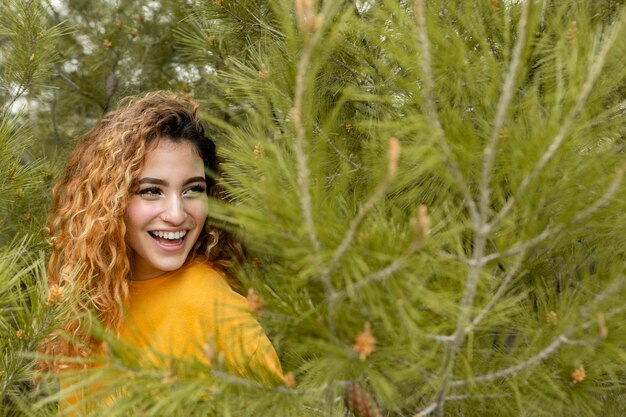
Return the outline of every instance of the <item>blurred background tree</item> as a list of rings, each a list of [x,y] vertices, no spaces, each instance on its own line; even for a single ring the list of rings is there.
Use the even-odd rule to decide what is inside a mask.
[[[50,25],[58,25],[67,31],[55,44],[59,59],[50,75],[49,84],[34,97],[40,111],[30,118],[52,149],[70,146],[76,138],[87,130],[106,112],[112,109],[120,98],[143,91],[158,89],[168,89],[187,93],[204,68],[187,65],[181,60],[179,49],[175,47],[173,32],[188,13],[189,6],[186,2],[174,1],[149,2],[68,0],[55,2],[46,1]]]
[[[626,43],[623,0],[508,1],[264,1],[67,1],[61,2],[12,1],[3,3],[1,41],[5,117],[0,131],[3,185],[1,207],[11,233],[4,244],[41,227],[50,192],[45,189],[73,141],[125,95],[162,88],[189,94],[202,102],[207,124],[225,159],[223,183],[232,203],[211,202],[211,222],[238,232],[250,250],[250,259],[232,269],[247,288],[249,300],[279,351],[286,375],[284,387],[269,389],[193,363],[178,364],[164,371],[133,367],[117,349],[95,376],[126,393],[106,402],[106,415],[335,415],[376,416],[477,415],[622,416],[625,412],[626,323],[624,319],[626,233],[624,170]],[[54,394],[47,399],[22,403],[20,413],[43,413],[59,396]],[[15,340],[21,322],[3,328],[2,340]],[[30,356],[5,354],[4,370]],[[16,379],[9,381],[13,398],[27,398]],[[12,245],[9,259],[27,259]],[[23,321],[36,310],[21,306]],[[14,290],[2,306],[16,305]],[[24,345],[13,344],[5,351],[18,352]],[[33,376],[24,370],[22,382]]]
[[[44,245],[40,234],[46,212],[53,162],[40,158],[37,151],[41,146],[37,139],[36,131],[27,119],[32,109],[29,98],[33,91],[44,86],[57,59],[54,45],[64,33],[61,27],[50,25],[46,9],[30,2],[7,1],[0,3],[0,226],[4,232],[0,238],[0,367],[0,416],[32,415],[30,396],[39,380],[35,372],[34,354],[39,344],[56,325],[56,313],[62,314],[63,307],[47,302],[45,292],[44,256],[40,251]]]

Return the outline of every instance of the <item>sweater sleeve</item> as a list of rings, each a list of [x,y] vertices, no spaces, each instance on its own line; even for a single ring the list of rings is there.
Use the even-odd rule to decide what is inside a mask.
[[[277,355],[272,345],[261,326],[248,309],[247,302],[245,298],[229,289],[227,297],[223,297],[222,301],[218,302],[217,311],[218,322],[216,336],[216,349],[224,353],[225,365],[233,372],[239,375],[250,378],[267,385],[274,385],[282,383],[283,375]]]

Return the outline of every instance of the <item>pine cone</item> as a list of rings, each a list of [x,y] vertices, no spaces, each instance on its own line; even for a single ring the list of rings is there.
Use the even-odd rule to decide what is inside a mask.
[[[366,388],[359,384],[351,381],[346,389],[344,396],[344,404],[347,410],[355,417],[382,417],[382,414],[373,396]]]

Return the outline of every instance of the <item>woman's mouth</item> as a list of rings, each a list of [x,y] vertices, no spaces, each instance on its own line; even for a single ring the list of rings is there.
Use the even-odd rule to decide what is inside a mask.
[[[154,240],[155,239],[159,243],[163,245],[175,246],[180,245],[183,241],[187,233],[187,230],[183,230],[174,232],[158,231],[150,231],[148,232]]]

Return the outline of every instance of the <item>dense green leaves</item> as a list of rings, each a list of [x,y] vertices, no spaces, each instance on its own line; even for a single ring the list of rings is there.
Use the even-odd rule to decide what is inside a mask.
[[[180,363],[168,370],[135,368],[120,347],[89,378],[112,382],[103,390],[108,415],[343,415],[345,406],[360,414],[359,398],[374,402],[384,416],[443,415],[623,416],[626,346],[624,315],[626,235],[624,169],[626,33],[623,1],[406,1],[308,2],[227,0],[211,2],[67,2],[44,9],[35,2],[8,2],[0,31],[1,69],[11,81],[1,90],[5,109],[0,124],[0,204],[4,229],[24,224],[27,212],[41,225],[56,156],[120,98],[131,93],[162,88],[191,93],[202,103],[208,128],[224,158],[222,184],[229,202],[211,202],[211,223],[239,232],[251,256],[231,271],[263,301],[259,316],[293,380],[279,388],[262,387],[196,363]],[[20,309],[3,309],[3,330],[13,345],[3,345],[4,369],[20,369],[21,380],[11,380],[4,395],[12,405],[30,371],[12,332],[38,310],[36,293],[13,290],[41,273],[22,265],[11,251],[14,267],[7,268],[2,302]],[[30,61],[28,38],[37,40],[36,67]],[[26,103],[30,111],[16,116],[10,103]],[[4,243],[30,229],[14,227]],[[35,403],[53,405],[65,391]],[[390,154],[394,147],[396,137],[401,148],[398,162]],[[343,401],[352,386],[364,391]],[[115,348],[115,337],[100,333]]]

